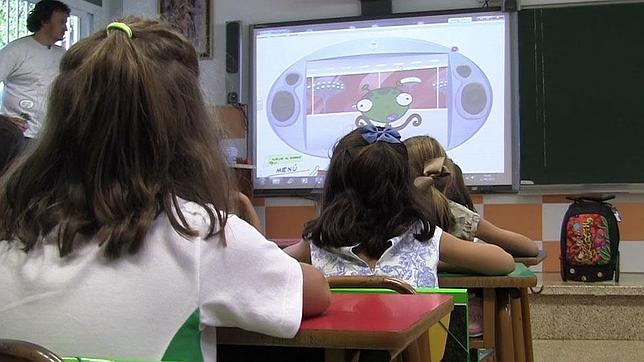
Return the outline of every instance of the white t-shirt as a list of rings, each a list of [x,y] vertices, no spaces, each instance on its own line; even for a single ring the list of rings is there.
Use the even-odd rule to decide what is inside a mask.
[[[10,116],[16,116],[24,118],[21,114],[29,114],[28,129],[23,133],[26,138],[36,138],[42,126],[46,110],[47,97],[51,83],[58,74],[60,61],[65,51],[62,47],[55,45],[49,47],[41,44],[31,36],[26,36],[13,41],[0,50],[0,80],[4,85],[1,113]]]
[[[43,345],[60,355],[135,360],[161,360],[180,329],[194,312],[198,310],[201,333],[200,345],[204,361],[216,361],[216,326],[233,326],[274,336],[290,338],[298,331],[302,314],[302,274],[300,264],[266,239],[251,226],[235,216],[230,216],[225,229],[227,245],[218,236],[205,240],[201,237],[185,239],[174,230],[165,216],[161,214],[151,226],[141,250],[136,255],[127,255],[108,263],[102,256],[102,248],[95,242],[85,243],[66,258],[60,258],[55,243],[48,243],[25,254],[17,243],[0,242],[0,338],[24,339]],[[182,208],[189,224],[205,236],[208,220],[205,210],[194,203],[184,202]],[[192,341],[199,347],[198,334]]]
[[[335,248],[322,249],[310,243],[312,265],[319,269],[325,276],[376,275],[393,277],[405,281],[414,287],[438,287],[437,268],[439,259],[440,241],[442,234],[442,229],[436,227],[434,234],[428,241],[417,240],[413,235],[421,232],[421,226],[419,222],[403,234],[390,239],[391,246],[383,252],[373,269],[352,251],[358,244],[351,246]]]

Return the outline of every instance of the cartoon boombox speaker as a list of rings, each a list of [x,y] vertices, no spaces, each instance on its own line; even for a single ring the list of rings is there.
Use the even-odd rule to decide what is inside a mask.
[[[396,128],[405,136],[404,127],[412,128],[407,135],[426,134],[434,136],[448,149],[458,146],[474,135],[486,121],[492,105],[492,91],[487,77],[477,65],[454,48],[450,48],[426,41],[406,38],[380,38],[351,40],[324,48],[304,57],[285,70],[273,83],[265,103],[268,120],[276,134],[295,150],[314,156],[327,157],[333,144],[345,134],[357,126],[368,124]]]

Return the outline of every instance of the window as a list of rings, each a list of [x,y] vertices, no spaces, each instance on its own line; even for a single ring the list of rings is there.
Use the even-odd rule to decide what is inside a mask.
[[[8,43],[20,37],[28,35],[29,33],[26,26],[27,14],[34,8],[35,4],[25,0],[0,0],[0,48],[4,47]]]
[[[68,49],[80,39],[80,19],[77,15],[70,14],[67,21],[67,28],[68,30],[63,40],[56,43],[58,45]]]

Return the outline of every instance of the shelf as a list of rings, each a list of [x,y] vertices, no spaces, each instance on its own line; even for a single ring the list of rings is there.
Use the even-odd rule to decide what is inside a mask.
[[[255,167],[254,165],[246,164],[233,164],[231,167],[235,169],[246,169],[250,170],[255,169]]]

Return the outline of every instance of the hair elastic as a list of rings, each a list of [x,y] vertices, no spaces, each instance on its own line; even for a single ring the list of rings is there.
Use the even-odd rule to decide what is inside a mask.
[[[127,24],[120,22],[113,22],[108,25],[107,24],[106,30],[108,35],[110,34],[112,30],[118,30],[122,31],[126,33],[131,40],[133,33],[131,29]]]
[[[360,130],[361,135],[366,142],[370,144],[380,141],[393,144],[400,143],[401,136],[395,129],[389,128],[379,129],[373,125],[367,125],[362,127],[361,132]]]

